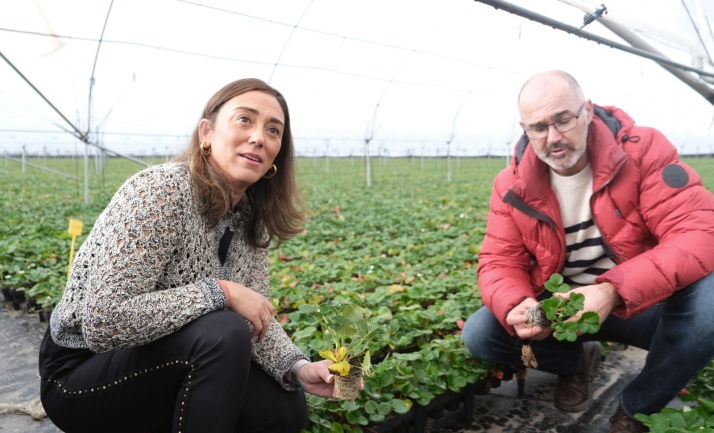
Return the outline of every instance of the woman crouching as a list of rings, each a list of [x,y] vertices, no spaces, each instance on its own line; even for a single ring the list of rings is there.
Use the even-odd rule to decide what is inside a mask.
[[[322,397],[333,397],[333,378],[328,370],[329,361],[312,363],[290,340],[276,320],[269,296],[268,244],[287,240],[302,230],[301,200],[294,178],[294,155],[288,108],[282,95],[259,79],[244,79],[226,85],[208,101],[186,151],[176,162],[149,168],[132,177],[120,188],[99,218],[77,255],[62,299],[55,309],[40,349],[41,399],[49,418],[65,432],[141,432],[145,431],[202,432],[300,432],[306,421],[305,396],[297,388]]]

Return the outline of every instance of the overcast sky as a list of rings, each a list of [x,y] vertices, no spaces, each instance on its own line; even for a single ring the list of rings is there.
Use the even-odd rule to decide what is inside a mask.
[[[444,155],[447,141],[453,138],[452,153],[477,155],[508,153],[519,134],[516,96],[523,82],[536,71],[557,68],[572,73],[595,104],[620,106],[640,124],[660,128],[684,153],[714,152],[714,106],[653,62],[557,31],[477,2],[465,0],[417,1],[378,0],[354,2],[327,0],[240,1],[114,0],[96,65],[92,104],[89,109],[89,85],[99,40],[111,0],[72,1],[64,0],[30,1],[0,0],[0,49],[79,129],[98,131],[100,140],[111,149],[132,154],[175,153],[183,148],[207,99],[223,85],[238,78],[257,77],[269,82],[284,94],[290,107],[298,154],[362,155],[365,139],[373,134],[370,153]],[[24,144],[32,153],[83,152],[82,144],[60,129],[69,127],[6,63],[0,60],[0,151],[16,151]],[[674,47],[672,34],[702,49],[679,0],[658,0],[656,9],[650,0],[619,0],[609,7],[609,16],[643,28],[665,32],[650,41],[675,60],[691,64],[690,52]],[[575,26],[582,24],[583,12],[555,0],[521,0],[513,2]],[[701,9],[706,1],[686,0],[695,19],[706,12],[713,26],[714,12]],[[617,41],[622,41],[597,22],[584,29]],[[714,54],[714,42],[709,27],[703,34],[710,53]],[[7,30],[55,34],[67,37],[53,38]]]

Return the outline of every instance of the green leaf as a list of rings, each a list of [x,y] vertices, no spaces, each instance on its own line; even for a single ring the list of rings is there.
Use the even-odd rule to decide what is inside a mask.
[[[344,400],[340,407],[345,411],[349,412],[350,411],[354,411],[358,410],[360,406],[355,402],[354,401],[350,401]]]
[[[394,377],[392,373],[388,372],[385,372],[379,375],[379,386],[381,387],[385,387],[391,385],[394,381]]]
[[[710,413],[714,414],[714,401],[710,400],[701,397],[697,399],[697,400],[701,406],[705,409]]]
[[[570,289],[569,285],[563,283],[564,280],[561,274],[554,273],[544,284],[546,289],[551,292],[556,293],[564,293],[569,291]]]
[[[378,404],[373,400],[371,400],[366,403],[365,402],[364,408],[367,413],[371,415],[376,413]]]
[[[593,334],[599,331],[600,329],[599,317],[597,313],[593,312],[584,312],[578,321],[578,331],[582,334],[586,334],[588,333]]]
[[[384,415],[380,414],[373,414],[371,415],[370,416],[370,420],[376,423],[380,423],[384,421],[385,417]]]
[[[403,414],[409,411],[409,407],[404,400],[398,399],[393,399],[391,403],[393,409],[396,413]]]
[[[382,306],[378,309],[377,314],[377,316],[381,319],[386,321],[390,321],[393,318],[391,310],[386,306]]]
[[[546,314],[547,320],[553,321],[556,317],[558,307],[561,302],[561,299],[550,297],[552,298],[547,299],[542,302],[542,306]]]
[[[307,327],[294,333],[293,336],[294,338],[299,339],[313,337],[315,332],[317,331],[317,328],[313,326],[309,326]]]
[[[669,416],[670,423],[672,427],[679,428],[684,428],[688,425],[684,417],[681,413],[676,413]]]
[[[385,415],[389,414],[392,410],[392,404],[388,403],[380,403],[377,407],[377,413],[382,414],[380,415]]]
[[[303,304],[298,307],[298,309],[302,312],[303,312],[307,314],[314,314],[318,312],[319,310],[318,306],[309,304]]]
[[[571,293],[569,297],[570,304],[579,311],[583,309],[584,308],[583,304],[585,299],[584,295],[580,293]]]
[[[362,367],[366,372],[370,372],[372,367],[371,360],[371,356],[369,350],[368,350],[365,354],[362,361]]]
[[[344,433],[344,430],[341,424],[337,422],[333,422],[331,426],[331,433]]]
[[[563,283],[563,277],[559,274],[555,273],[551,275],[551,276],[546,282],[545,284],[549,291],[556,291],[553,289],[555,289]]]
[[[354,425],[358,424],[363,425],[367,425],[368,423],[368,419],[359,411],[355,409],[347,412],[347,420],[350,424]]]

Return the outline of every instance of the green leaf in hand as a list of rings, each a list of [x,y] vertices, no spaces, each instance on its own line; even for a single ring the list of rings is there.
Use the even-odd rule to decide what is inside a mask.
[[[564,293],[570,290],[569,285],[563,283],[564,279],[563,279],[562,275],[556,273],[551,275],[551,277],[544,284],[546,289],[551,292],[556,293]]]
[[[600,330],[599,316],[594,312],[584,312],[578,322],[578,331],[582,334],[587,334],[585,333],[594,334]]]
[[[579,293],[571,293],[569,297],[570,303],[570,305],[577,309],[578,310],[582,310],[584,307],[584,303],[585,297],[583,294]]]
[[[564,325],[565,331],[565,337],[567,341],[572,342],[576,341],[577,337],[577,322],[564,322],[563,327]]]
[[[550,297],[552,298],[547,299],[542,302],[542,306],[548,320],[552,321],[556,318],[557,311],[560,305],[561,301],[560,299],[554,297]]]

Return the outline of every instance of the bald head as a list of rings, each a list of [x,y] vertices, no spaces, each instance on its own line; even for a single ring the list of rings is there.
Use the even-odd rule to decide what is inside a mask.
[[[566,72],[559,70],[549,70],[537,73],[526,81],[520,90],[518,98],[519,108],[523,98],[539,97],[552,91],[569,91],[574,93],[580,101],[585,101],[585,96],[576,79]]]
[[[552,70],[539,73],[530,78],[521,89],[518,103],[521,116],[521,125],[528,136],[535,152],[539,158],[547,164],[557,173],[563,176],[569,176],[579,172],[588,164],[588,157],[586,152],[588,129],[593,117],[594,108],[590,101],[586,100],[582,90],[575,79],[567,73],[559,70]]]

